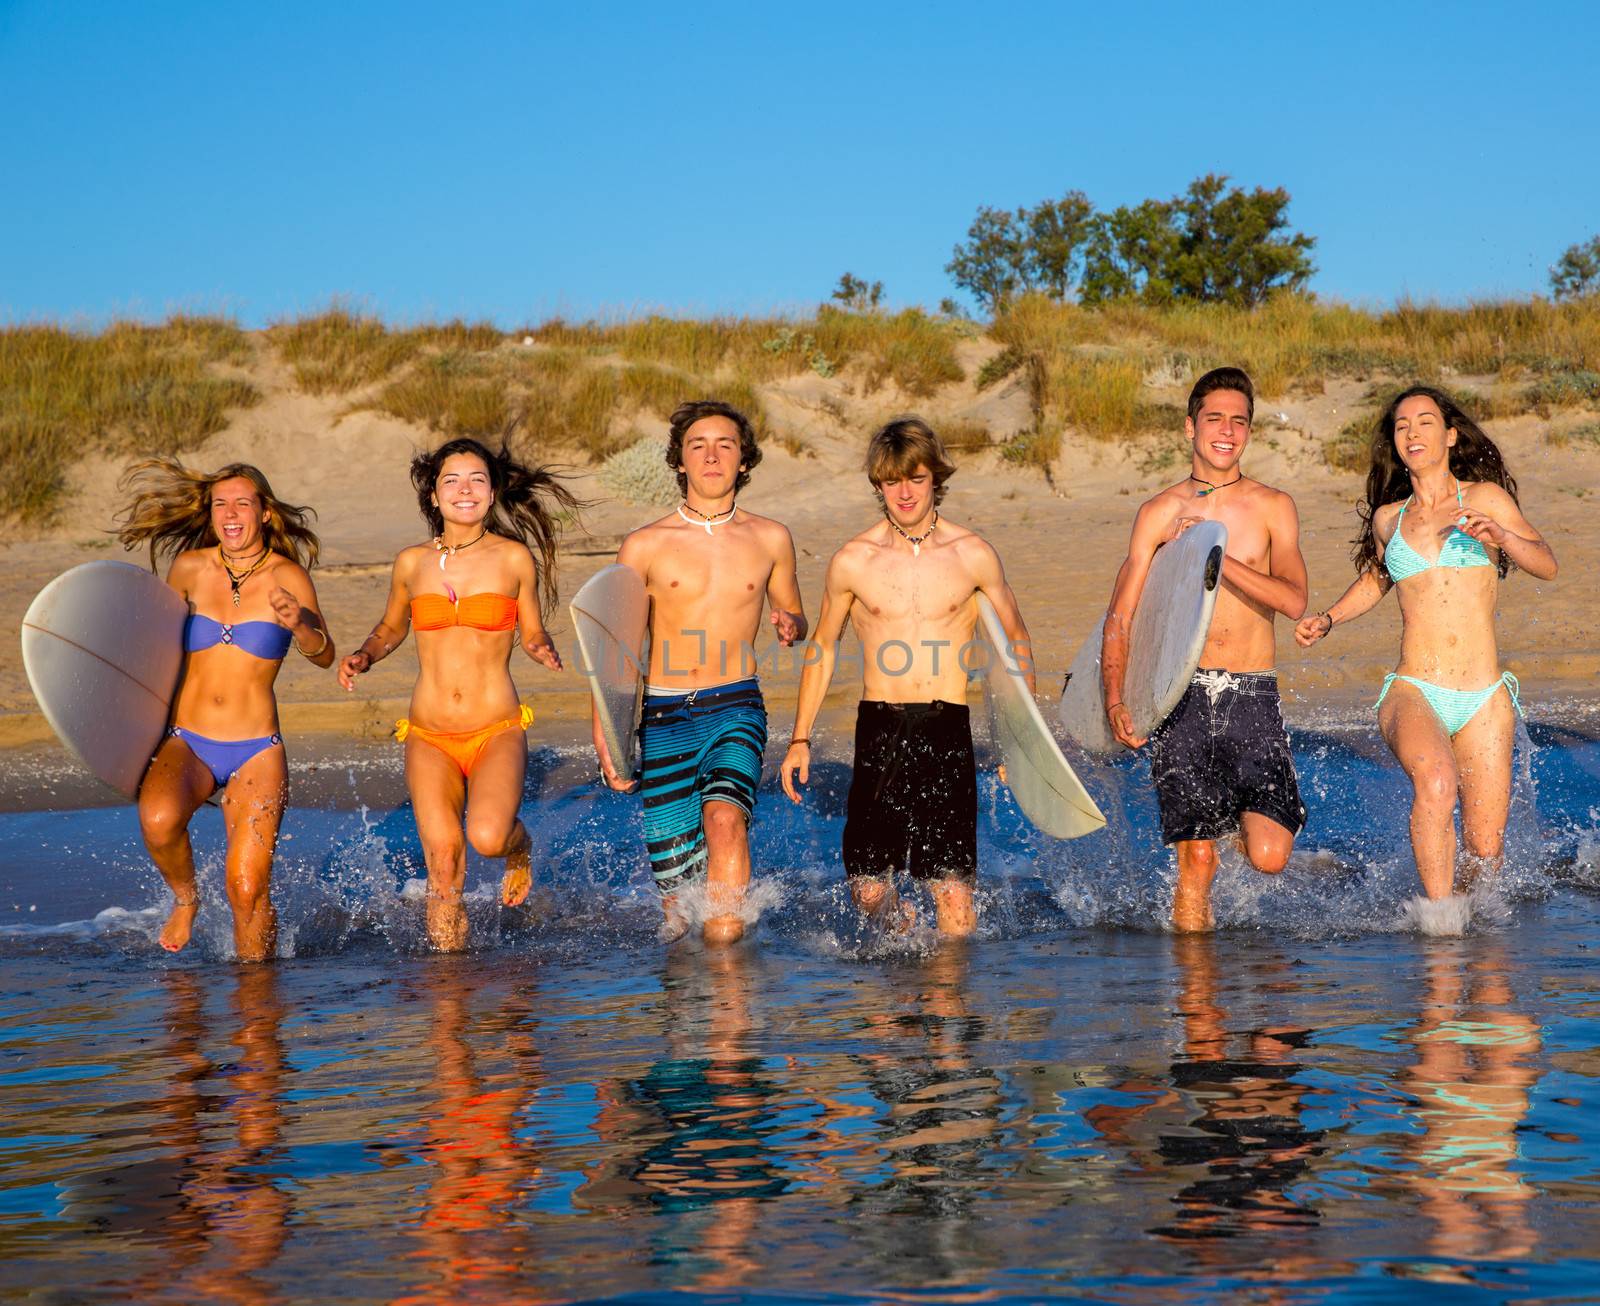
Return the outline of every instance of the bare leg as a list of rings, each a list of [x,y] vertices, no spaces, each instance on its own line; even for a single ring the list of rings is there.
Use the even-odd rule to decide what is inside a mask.
[[[707,844],[708,860],[707,877],[708,915],[701,932],[706,943],[733,943],[744,934],[744,921],[739,913],[750,877],[750,861],[745,814],[734,804],[713,800],[702,805],[702,820]]]
[[[148,769],[139,792],[139,811],[141,831],[149,855],[175,897],[175,904],[159,935],[160,946],[173,953],[182,949],[189,941],[198,907],[198,894],[188,824],[215,787],[214,777],[181,739],[170,736],[162,743]]]
[[[287,771],[285,749],[280,743],[260,752],[238,770],[224,792],[221,805],[228,838],[227,891],[233,911],[235,950],[239,961],[254,962],[270,959],[276,950],[277,919],[270,895],[270,874],[287,791]]]
[[[1209,896],[1218,865],[1214,840],[1186,840],[1176,843],[1178,874],[1173,903],[1173,929],[1175,933],[1190,933],[1207,932],[1214,928]]]
[[[1501,689],[1451,740],[1458,771],[1463,841],[1470,858],[1462,870],[1462,891],[1470,891],[1481,874],[1493,880],[1500,868],[1511,795],[1511,772],[1516,720],[1508,690]]]
[[[862,912],[882,924],[891,926],[897,933],[904,933],[916,925],[917,913],[913,904],[900,898],[891,876],[878,877],[856,876],[847,881],[852,900]]]
[[[974,932],[976,920],[973,899],[973,888],[971,883],[955,878],[947,878],[933,881],[931,886],[936,906],[936,918],[940,934],[949,937],[966,938]]]
[[[1457,768],[1450,740],[1441,722],[1414,685],[1398,680],[1393,683],[1378,715],[1381,734],[1411,781],[1414,792],[1410,826],[1414,855],[1423,889],[1428,899],[1444,899],[1453,892],[1456,847],[1454,815],[1458,784]]]
[[[462,815],[466,800],[465,780],[456,764],[438,749],[413,735],[406,742],[406,777],[428,873],[426,927],[432,946],[441,951],[460,951],[467,943],[467,918],[462,900],[466,866],[466,845],[462,830]]]
[[[531,840],[518,815],[526,772],[527,750],[524,732],[509,728],[492,737],[484,747],[468,783],[469,798],[466,825],[468,843],[482,856],[506,859],[500,898],[504,906],[517,906],[525,900],[531,887]]]
[[[1241,839],[1245,856],[1256,870],[1266,874],[1277,874],[1283,871],[1293,849],[1295,834],[1265,814],[1246,811],[1241,816]]]

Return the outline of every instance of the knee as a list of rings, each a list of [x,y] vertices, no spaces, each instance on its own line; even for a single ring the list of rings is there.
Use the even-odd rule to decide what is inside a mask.
[[[862,877],[852,879],[849,883],[850,892],[855,903],[862,910],[870,911],[876,908],[883,900],[888,888],[886,880]]]
[[[745,819],[740,809],[721,802],[705,806],[702,817],[704,831],[708,841],[722,843],[742,836],[745,830]]]
[[[1180,862],[1183,867],[1194,873],[1213,874],[1217,868],[1218,860],[1215,844],[1209,841],[1192,843],[1180,854]]]
[[[1457,778],[1453,767],[1441,763],[1428,765],[1417,772],[1413,781],[1417,802],[1430,806],[1453,805],[1457,786]]]
[[[182,839],[186,828],[177,804],[162,803],[141,804],[139,813],[141,832],[147,846],[155,848],[166,847]]]
[[[227,885],[227,895],[231,906],[238,915],[251,915],[269,900],[269,877],[265,870],[229,874]]]
[[[469,816],[466,829],[466,838],[475,852],[482,856],[491,857],[503,855],[507,848],[514,822],[494,817]]]
[[[1463,841],[1468,852],[1481,859],[1498,859],[1503,853],[1504,842],[1503,831],[1497,830],[1475,830],[1469,825],[1463,830]]]
[[[1247,848],[1247,856],[1252,866],[1259,872],[1272,875],[1280,874],[1287,865],[1291,850],[1290,846],[1269,844],[1261,847],[1253,846]]]

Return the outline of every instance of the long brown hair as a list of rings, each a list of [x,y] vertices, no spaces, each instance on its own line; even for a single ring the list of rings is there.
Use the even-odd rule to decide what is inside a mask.
[[[157,569],[159,557],[221,544],[211,522],[211,498],[214,487],[227,479],[242,478],[252,483],[265,511],[261,537],[266,548],[308,569],[316,565],[321,547],[307,520],[316,518],[314,510],[278,500],[262,471],[250,464],[233,463],[211,472],[196,471],[171,458],[152,458],[132,464],[119,480],[119,488],[133,497],[119,517],[118,538],[127,551],[149,544],[152,571]]]
[[[561,477],[548,466],[528,466],[517,459],[504,441],[496,453],[477,440],[465,437],[451,440],[432,452],[419,454],[412,461],[410,473],[423,516],[435,536],[443,532],[443,515],[433,499],[440,470],[446,458],[460,454],[472,454],[486,465],[494,498],[485,524],[488,529],[518,541],[537,554],[540,614],[548,615],[557,605],[556,561],[559,529],[558,512],[574,513],[587,505],[566,488]]]
[[[1403,401],[1423,395],[1436,404],[1448,429],[1454,429],[1458,439],[1448,452],[1448,470],[1461,482],[1489,482],[1504,488],[1514,501],[1518,499],[1517,484],[1507,469],[1501,451],[1481,428],[1447,393],[1428,385],[1413,385],[1401,391],[1388,403],[1375,428],[1370,448],[1370,462],[1364,497],[1356,510],[1363,524],[1350,552],[1359,575],[1378,566],[1378,547],[1372,520],[1378,508],[1412,494],[1410,474],[1398,456],[1394,438],[1396,414]],[[1498,563],[1498,575],[1507,576],[1511,563],[1502,551]]]

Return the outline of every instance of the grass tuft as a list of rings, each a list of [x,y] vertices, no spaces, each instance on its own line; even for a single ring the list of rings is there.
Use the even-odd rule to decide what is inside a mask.
[[[250,357],[249,338],[234,324],[223,319],[185,316],[158,326],[116,322],[97,334],[70,332],[50,325],[0,329],[0,516],[37,524],[52,517],[72,463],[92,452],[181,454],[226,427],[229,411],[259,403],[261,393],[248,381],[215,373],[213,365],[237,363]]]

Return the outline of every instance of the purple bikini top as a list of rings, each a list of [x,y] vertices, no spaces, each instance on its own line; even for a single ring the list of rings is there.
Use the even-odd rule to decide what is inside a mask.
[[[259,658],[276,661],[285,657],[292,641],[291,632],[283,626],[267,621],[249,621],[228,625],[194,612],[186,620],[183,638],[184,649],[188,652],[200,651],[219,645],[230,645]]]

